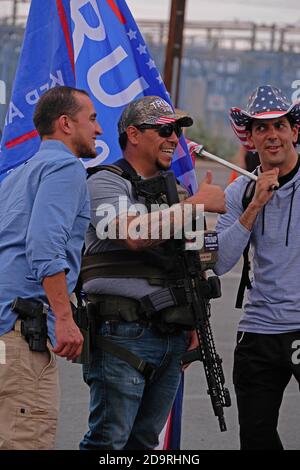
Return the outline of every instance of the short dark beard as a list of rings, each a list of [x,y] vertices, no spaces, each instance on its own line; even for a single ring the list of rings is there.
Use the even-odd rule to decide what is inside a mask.
[[[84,146],[81,146],[77,148],[76,153],[77,157],[80,158],[96,158],[98,155],[95,149],[94,151],[90,148],[88,148]]]
[[[165,171],[169,170],[172,164],[172,160],[168,167],[165,167],[164,164],[163,166],[159,160],[157,160],[156,165],[158,170],[161,171]]]

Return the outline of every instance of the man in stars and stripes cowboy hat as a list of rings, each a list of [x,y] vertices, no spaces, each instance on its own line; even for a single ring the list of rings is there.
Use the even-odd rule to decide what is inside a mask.
[[[300,107],[299,103],[290,103],[285,95],[278,88],[268,85],[257,88],[250,96],[246,110],[235,107],[231,108],[230,113],[230,119],[233,130],[243,145],[249,150],[256,150],[253,146],[253,142],[250,142],[247,137],[247,132],[251,127],[254,118],[259,120],[280,118],[286,116],[290,123],[300,125]]]
[[[219,216],[217,227],[220,249],[215,271],[219,275],[229,271],[238,261],[249,243],[253,254],[253,278],[251,283],[246,268],[245,283],[248,288],[248,300],[244,307],[244,313],[239,323],[234,359],[233,379],[236,393],[239,416],[241,449],[283,449],[277,430],[278,417],[284,391],[292,376],[300,383],[300,291],[299,287],[300,265],[300,161],[295,148],[298,138],[298,127],[300,123],[300,103],[290,103],[280,89],[268,85],[258,87],[250,96],[246,110],[231,107],[230,120],[234,131],[245,148],[258,151],[261,164],[255,171],[258,176],[256,183],[243,176],[236,179],[226,190],[227,213]],[[248,194],[252,188],[252,198]]]

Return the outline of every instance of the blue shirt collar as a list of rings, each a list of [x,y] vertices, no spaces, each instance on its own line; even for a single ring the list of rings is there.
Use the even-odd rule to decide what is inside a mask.
[[[61,150],[71,155],[76,158],[77,158],[73,153],[70,148],[61,141],[59,140],[52,139],[49,139],[42,141],[40,146],[39,151],[44,150]]]

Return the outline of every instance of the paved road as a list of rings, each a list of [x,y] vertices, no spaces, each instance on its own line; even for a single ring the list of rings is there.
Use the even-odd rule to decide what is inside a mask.
[[[218,422],[213,413],[209,397],[206,392],[207,387],[203,370],[201,363],[196,363],[190,366],[185,375],[185,386],[182,433],[182,449],[216,450],[223,449],[238,449],[238,435],[237,414],[231,376],[232,363],[237,324],[240,316],[240,311],[233,308],[242,265],[238,265],[232,272],[222,277],[222,298],[212,301],[212,324],[217,350],[223,359],[223,365],[227,385],[230,390],[233,403],[231,407],[225,410],[226,420],[228,430],[222,433],[219,429]],[[81,378],[81,366],[74,364],[70,364],[63,360],[59,360],[62,389],[62,402],[56,449],[77,449],[79,442],[87,428],[88,404],[88,390]],[[300,449],[300,438],[299,427],[300,419],[299,390],[296,383],[293,379],[287,388],[281,411],[279,429],[284,444],[287,449]],[[230,173],[228,169],[205,161],[197,171],[199,178],[203,177],[206,168],[213,168],[214,182],[225,187]],[[213,226],[215,221],[214,217],[209,217],[209,226]]]

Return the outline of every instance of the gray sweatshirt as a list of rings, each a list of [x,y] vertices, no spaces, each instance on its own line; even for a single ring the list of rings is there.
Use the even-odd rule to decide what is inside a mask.
[[[248,290],[248,299],[244,307],[244,313],[239,324],[239,331],[269,334],[300,330],[300,188],[300,169],[294,176],[274,193],[272,198],[258,215],[252,231],[248,231],[239,221],[239,217],[243,213],[242,198],[249,179],[243,176],[238,178],[225,190],[226,195],[227,213],[218,217],[217,228],[219,240],[219,259],[215,267],[216,274],[220,275],[226,273],[238,262],[249,239],[251,243],[250,256],[253,255],[253,270],[252,289]]]

